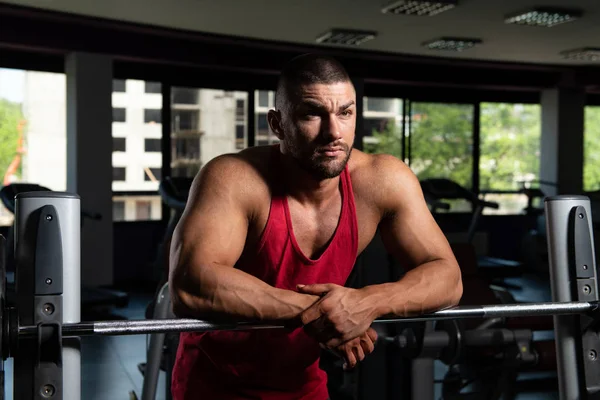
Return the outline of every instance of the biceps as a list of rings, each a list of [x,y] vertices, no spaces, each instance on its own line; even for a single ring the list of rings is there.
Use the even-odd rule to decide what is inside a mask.
[[[200,268],[204,265],[216,265],[233,267],[242,253],[246,239],[248,222],[243,213],[234,207],[223,204],[219,206],[200,206],[186,212],[175,230],[171,247],[171,268],[182,269],[193,274],[194,270]]]

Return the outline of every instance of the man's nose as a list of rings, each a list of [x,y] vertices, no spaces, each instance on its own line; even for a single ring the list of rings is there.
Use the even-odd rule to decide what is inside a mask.
[[[330,141],[334,141],[341,138],[341,134],[340,125],[336,115],[334,114],[328,114],[328,117],[324,119],[322,127],[322,135]]]

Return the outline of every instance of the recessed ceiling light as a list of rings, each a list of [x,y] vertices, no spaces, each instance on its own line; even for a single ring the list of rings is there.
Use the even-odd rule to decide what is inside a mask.
[[[315,38],[317,43],[328,44],[351,45],[359,45],[365,42],[373,39],[377,36],[376,32],[344,29],[333,29]]]
[[[582,13],[578,10],[574,10],[554,8],[544,8],[542,7],[528,10],[513,14],[505,17],[505,23],[510,24],[515,24],[545,27],[551,27],[560,24],[573,21],[574,20],[581,17]]]
[[[483,42],[479,39],[467,38],[461,38],[443,37],[423,43],[423,47],[424,46],[432,50],[462,51],[469,49]]]
[[[451,9],[457,5],[457,0],[442,0],[432,1],[402,0],[400,1],[396,1],[386,6],[380,10],[384,13],[387,13],[422,16],[432,16]]]
[[[600,61],[600,48],[591,48],[583,48],[568,50],[561,52],[560,54],[563,58],[572,60],[581,61],[590,61],[595,62]]]

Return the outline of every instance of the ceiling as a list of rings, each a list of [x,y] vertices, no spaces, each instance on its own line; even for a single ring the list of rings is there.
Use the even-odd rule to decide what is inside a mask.
[[[561,51],[585,47],[600,47],[600,0],[460,0],[456,8],[432,17],[424,17],[384,14],[379,10],[391,1],[381,0],[165,0],[1,0],[6,3],[179,29],[295,43],[314,44],[317,36],[332,28],[346,28],[377,31],[375,39],[360,45],[355,49],[438,57],[532,63],[580,65],[584,62],[567,60],[558,55]],[[504,15],[535,6],[579,8],[583,11],[583,17],[575,21],[547,28],[503,24]],[[422,43],[442,36],[480,38],[483,44],[462,52],[436,51],[423,48]]]

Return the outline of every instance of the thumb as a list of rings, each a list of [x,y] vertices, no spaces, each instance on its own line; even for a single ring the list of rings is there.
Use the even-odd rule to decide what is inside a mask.
[[[320,296],[325,294],[333,289],[334,285],[330,284],[313,284],[311,285],[297,285],[298,290],[302,292],[307,294],[311,294]]]

